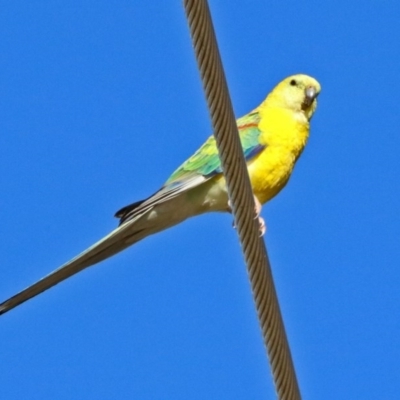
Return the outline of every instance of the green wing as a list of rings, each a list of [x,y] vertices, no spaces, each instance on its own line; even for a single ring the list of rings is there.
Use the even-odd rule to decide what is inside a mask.
[[[151,211],[155,205],[168,201],[182,193],[200,185],[209,179],[213,176],[222,172],[220,160],[218,154],[215,140],[212,135],[199,150],[175,171],[161,189],[147,199],[132,204],[125,207],[117,212],[116,216],[121,219],[120,224],[125,223],[132,219]],[[255,111],[237,120],[242,146],[246,160],[249,160],[262,150],[265,146],[261,145],[259,141],[260,131],[258,127],[260,119],[258,112]]]
[[[165,187],[173,186],[200,175],[206,178],[209,178],[217,174],[222,173],[221,163],[218,154],[215,138],[212,135],[196,152],[193,156],[192,156],[175,171],[166,182]],[[250,159],[262,150],[265,146],[261,145],[259,141],[260,131],[258,127],[260,119],[258,111],[254,111],[238,119],[237,122],[238,127],[244,154],[246,160]]]

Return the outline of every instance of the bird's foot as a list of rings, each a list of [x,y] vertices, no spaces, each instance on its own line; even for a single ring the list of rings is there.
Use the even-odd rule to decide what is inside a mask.
[[[254,194],[256,219],[258,219],[260,237],[264,236],[266,232],[266,225],[265,221],[260,215],[262,207],[262,206],[257,197]],[[232,211],[231,204],[230,200],[228,200],[228,207],[230,212]],[[235,221],[232,222],[232,226],[235,230],[236,228]]]
[[[262,209],[262,205],[256,196],[254,194],[255,208],[256,218],[258,219],[260,236],[261,238],[266,232],[266,225],[265,221],[260,215]]]
[[[265,235],[267,228],[266,230],[266,225],[265,221],[262,217],[258,217],[259,229],[260,237],[262,237]]]

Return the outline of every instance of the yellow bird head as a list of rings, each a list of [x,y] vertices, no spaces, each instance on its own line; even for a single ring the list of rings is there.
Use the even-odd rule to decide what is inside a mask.
[[[316,108],[317,104],[316,99],[321,90],[320,84],[313,78],[309,76],[301,74],[297,74],[289,77],[280,82],[269,95],[266,100],[269,106],[285,108],[297,112],[303,112],[307,119],[310,120]]]

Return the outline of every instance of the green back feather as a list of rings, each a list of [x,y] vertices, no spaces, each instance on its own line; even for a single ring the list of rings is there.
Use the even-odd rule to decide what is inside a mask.
[[[207,140],[195,153],[174,172],[166,182],[165,186],[173,185],[191,178],[194,176],[202,175],[207,178],[222,172],[221,165],[214,136],[210,136]],[[239,132],[245,158],[248,160],[261,151],[265,146],[261,145],[259,140],[260,132],[258,125],[260,118],[258,111],[254,111],[236,120]]]

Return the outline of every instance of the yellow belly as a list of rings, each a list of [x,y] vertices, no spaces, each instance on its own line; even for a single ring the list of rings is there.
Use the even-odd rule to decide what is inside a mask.
[[[295,156],[284,148],[280,147],[269,147],[252,161],[248,166],[250,178],[254,193],[260,202],[264,203],[268,201],[278,193],[287,183],[293,169],[295,162]]]
[[[250,178],[254,193],[262,204],[267,202],[279,192],[287,183],[293,170],[295,163],[303,150],[307,140],[309,131],[309,126],[308,122],[302,114],[298,119],[285,110],[267,110],[259,126],[262,132],[260,141],[267,146],[261,153],[248,163],[248,167]]]
[[[262,132],[259,139],[261,144],[265,145],[265,149],[251,160],[247,162],[250,179],[253,191],[259,201],[263,204],[278,194],[288,181],[293,170],[295,164],[305,146],[308,137],[309,129],[308,121],[302,113],[298,115],[283,109],[269,109],[265,110],[259,109],[263,117],[259,125],[260,130]],[[225,180],[222,174],[210,180],[208,184],[201,186],[204,193],[201,212],[208,210],[227,210],[227,194]],[[196,192],[196,197],[202,197]]]

